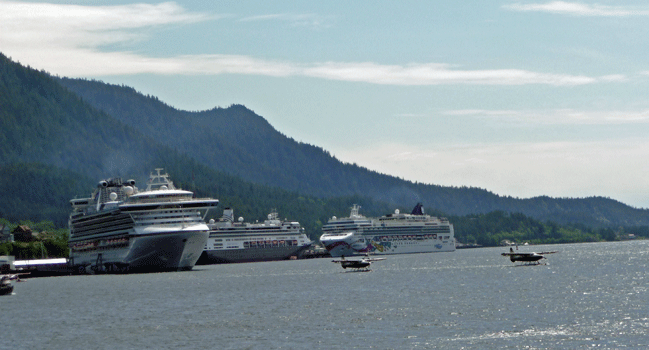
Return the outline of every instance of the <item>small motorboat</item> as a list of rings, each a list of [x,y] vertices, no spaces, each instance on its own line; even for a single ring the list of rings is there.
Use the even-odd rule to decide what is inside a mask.
[[[13,293],[14,287],[11,281],[14,280],[18,279],[18,275],[2,275],[0,278],[0,295],[8,295]]]

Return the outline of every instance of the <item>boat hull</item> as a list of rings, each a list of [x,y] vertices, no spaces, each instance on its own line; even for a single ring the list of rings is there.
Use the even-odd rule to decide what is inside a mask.
[[[14,290],[14,286],[10,284],[6,284],[8,285],[4,285],[0,286],[0,295],[7,295],[12,294],[13,290]]]
[[[155,233],[149,233],[145,235],[132,235],[129,239],[129,244],[125,247],[83,252],[75,252],[71,254],[71,264],[79,268],[83,273],[88,267],[92,267],[94,271],[111,272],[115,271],[124,272],[145,272],[191,270],[198,260],[202,252],[208,237],[208,230],[182,230],[178,231]]]
[[[246,262],[276,261],[277,260],[288,260],[293,256],[297,256],[310,247],[310,245],[303,246],[277,247],[257,248],[235,249],[205,250],[197,264],[241,263]]]
[[[325,237],[321,238],[321,242],[333,257],[352,256],[360,256],[368,254],[377,255],[407,254],[420,253],[449,252],[455,251],[455,242],[453,238],[445,239],[416,239],[408,240],[404,239],[391,241],[386,241],[367,235],[360,236],[364,239],[359,239],[359,234],[349,234],[338,237]]]

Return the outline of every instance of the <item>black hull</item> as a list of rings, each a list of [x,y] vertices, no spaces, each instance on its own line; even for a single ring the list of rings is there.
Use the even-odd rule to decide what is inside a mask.
[[[14,288],[13,285],[4,285],[0,287],[0,295],[8,295],[12,293]]]
[[[207,231],[180,231],[160,234],[141,235],[131,239],[130,245],[125,247],[112,249],[81,252],[74,252],[71,256],[71,263],[74,267],[76,273],[102,273],[106,272],[113,273],[131,273],[154,272],[181,271],[191,270],[200,256],[208,235]]]
[[[196,264],[198,265],[233,263],[259,262],[270,261],[289,260],[293,256],[297,257],[304,251],[310,247],[310,245],[299,247],[278,247],[263,249],[254,248],[246,249],[218,250],[204,251]]]

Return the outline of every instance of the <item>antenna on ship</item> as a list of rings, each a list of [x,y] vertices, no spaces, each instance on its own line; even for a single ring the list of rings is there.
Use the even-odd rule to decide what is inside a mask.
[[[156,168],[156,174],[150,173],[150,177],[147,183],[147,191],[154,190],[164,190],[171,189],[171,190],[175,189],[173,182],[169,179],[169,175],[166,173],[163,174],[161,173],[164,168]]]
[[[351,209],[351,212],[350,217],[358,217],[359,215],[359,210],[361,207],[360,205],[354,204],[353,205]]]

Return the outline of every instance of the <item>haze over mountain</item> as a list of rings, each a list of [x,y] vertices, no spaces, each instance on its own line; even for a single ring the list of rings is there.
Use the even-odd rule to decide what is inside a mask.
[[[460,188],[414,183],[354,165],[342,163],[322,148],[298,142],[278,132],[263,118],[245,106],[239,105],[196,112],[176,110],[153,96],[146,96],[127,86],[111,85],[96,81],[52,77],[46,73],[23,67],[0,54],[0,141],[3,145],[0,155],[0,167],[13,176],[21,176],[18,169],[35,169],[34,165],[42,164],[63,173],[58,177],[81,182],[69,187],[91,186],[99,179],[116,176],[130,177],[143,176],[154,168],[164,166],[174,179],[196,187],[203,194],[226,198],[243,211],[258,214],[262,209],[254,206],[255,196],[269,198],[276,196],[276,206],[308,207],[315,222],[340,213],[326,212],[326,205],[331,210],[331,199],[344,207],[352,204],[351,200],[364,200],[369,213],[391,207],[409,208],[422,201],[428,210],[453,215],[464,215],[497,211],[518,212],[534,218],[564,223],[573,222],[593,226],[626,226],[649,225],[649,211],[630,207],[612,199],[596,197],[578,199],[541,197],[526,199],[499,196],[484,189],[464,187]],[[19,187],[11,187],[12,196],[20,195]],[[309,206],[305,202],[317,202],[318,198],[326,199],[317,205]],[[23,168],[15,164],[33,164]],[[343,196],[347,199],[334,199]]]

